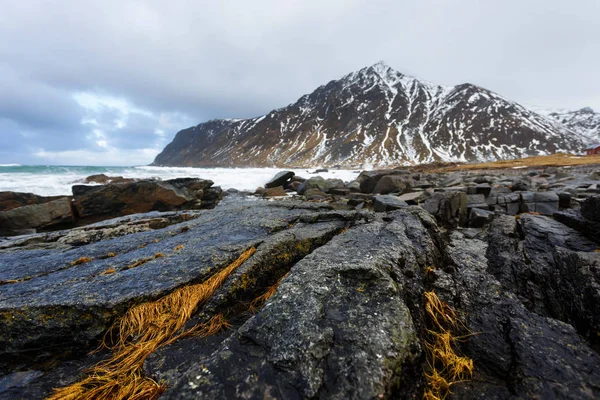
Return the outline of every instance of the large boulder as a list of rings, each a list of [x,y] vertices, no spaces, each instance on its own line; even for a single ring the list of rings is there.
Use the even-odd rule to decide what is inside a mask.
[[[407,175],[387,175],[382,177],[377,183],[374,189],[373,188],[373,193],[382,194],[397,193],[402,194],[408,192],[412,187],[412,178]]]
[[[390,169],[388,170],[382,170],[362,171],[359,175],[356,180],[360,185],[361,192],[366,193],[373,193],[376,187],[379,182],[384,176],[393,175],[400,175],[409,178],[410,176],[409,172],[404,170],[396,170]]]
[[[66,196],[41,196],[31,193],[27,193],[7,191],[2,191],[4,192],[0,192],[0,211],[7,211],[15,208],[24,206],[37,204],[41,204],[45,203],[65,197]]]
[[[58,226],[73,223],[75,220],[72,211],[70,198],[66,197],[40,204],[34,204],[11,209],[0,213],[0,234],[11,235],[34,232],[41,229],[49,229]]]
[[[193,178],[181,178],[164,181],[149,180],[120,184],[110,184],[102,186],[93,186],[77,185],[73,186],[74,206],[80,218],[97,217],[107,218],[131,214],[156,211],[183,210],[213,208],[223,196],[220,187],[212,187],[213,181]]]
[[[303,195],[307,191],[310,189],[317,189],[321,191],[326,193],[332,186],[330,182],[319,176],[315,176],[310,178],[306,180],[298,187],[297,192],[299,195]]]
[[[286,186],[291,180],[294,176],[296,174],[292,171],[282,171],[278,173],[266,183],[264,187],[267,188],[273,188],[279,186]]]

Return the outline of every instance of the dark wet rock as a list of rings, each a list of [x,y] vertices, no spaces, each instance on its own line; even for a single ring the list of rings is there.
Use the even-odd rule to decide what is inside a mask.
[[[59,199],[39,204],[34,204],[11,209],[0,213],[0,234],[9,235],[14,235],[23,232],[50,229],[58,226],[72,224],[76,221],[72,211],[70,198],[64,197]]]
[[[273,188],[279,186],[284,186],[289,182],[291,181],[295,174],[293,171],[282,171],[278,173],[277,173],[270,181],[265,184],[265,188]]]
[[[450,227],[456,227],[459,225],[465,225],[467,221],[467,198],[465,193],[461,192],[436,192],[431,197],[424,201],[421,205],[424,209],[434,216],[443,226]]]
[[[525,395],[534,398],[594,399],[600,394],[600,372],[595,366],[600,362],[600,358],[579,336],[573,327],[565,323],[529,312],[520,302],[516,296],[489,273],[488,262],[493,259],[486,255],[487,242],[477,239],[469,239],[457,233],[452,238],[448,251],[449,258],[456,269],[453,285],[440,282],[439,293],[447,292],[444,298],[450,301],[449,294],[455,290],[460,294],[455,304],[468,315],[468,324],[471,330],[477,333],[462,346],[467,355],[473,358],[476,369],[474,380],[464,385],[458,385],[454,391],[457,398],[518,398]]]
[[[373,198],[373,207],[376,212],[385,212],[403,208],[408,207],[407,203],[401,200],[397,196],[389,195],[375,195]]]
[[[469,227],[479,228],[483,227],[488,224],[492,221],[494,217],[494,213],[489,211],[485,209],[475,208],[471,208],[469,215]]]
[[[582,217],[591,222],[600,224],[600,196],[594,196],[590,197],[581,203],[581,211]]]
[[[510,288],[523,302],[524,306],[540,315],[555,318],[573,325],[582,336],[588,340],[592,346],[597,347],[600,340],[591,332],[597,332],[600,327],[600,280],[597,273],[599,267],[600,254],[594,252],[597,246],[576,231],[548,217],[523,214],[518,221],[512,222],[513,218],[507,216],[494,221],[490,234],[488,254],[492,272],[503,284],[506,288]]]
[[[260,313],[246,322],[223,342],[222,346],[203,360],[202,364],[192,366],[164,396],[168,399],[206,398],[341,398],[356,399],[385,397],[393,393],[400,397],[408,397],[415,393],[420,385],[419,379],[412,379],[411,373],[419,362],[421,351],[414,322],[399,284],[405,280],[403,270],[420,270],[429,261],[432,243],[417,216],[400,210],[390,223],[379,221],[359,226],[333,238],[327,245],[319,248],[296,264],[277,292]],[[429,248],[419,255],[414,246],[418,244]],[[230,368],[234,359],[236,368]]]
[[[564,191],[566,192],[558,192],[557,194],[559,198],[559,208],[562,209],[570,208],[571,206],[571,201],[572,197],[571,193]]]
[[[210,213],[202,213],[195,219],[155,230],[131,233],[117,238],[95,242],[85,246],[69,246],[56,244],[56,249],[8,249],[0,253],[0,280],[6,284],[0,285],[0,311],[4,323],[0,323],[0,370],[6,370],[17,355],[19,360],[27,359],[27,349],[37,349],[31,357],[36,358],[40,356],[39,348],[52,355],[64,346],[88,346],[100,337],[114,318],[135,302],[158,297],[177,287],[195,280],[206,278],[209,272],[228,264],[244,250],[263,241],[271,232],[287,228],[292,222],[306,216],[315,221],[327,215],[304,208],[290,210],[283,205],[273,206],[243,202],[237,202]],[[338,212],[330,217],[338,220],[346,218]],[[154,256],[159,253],[164,255],[158,259]],[[132,268],[140,260],[140,264]]]
[[[262,194],[263,197],[274,197],[287,196],[287,194],[284,189],[283,186],[276,186],[278,187],[273,187],[265,189],[265,190]]]
[[[580,232],[589,239],[600,245],[600,225],[598,222],[585,218],[582,214],[581,209],[572,209],[570,210],[561,211],[554,214],[555,219],[572,228]],[[598,201],[594,198],[588,198],[581,203],[584,204],[588,201]]]
[[[499,209],[505,212],[510,215],[517,215],[521,210],[521,198],[519,193],[501,193],[497,195],[497,205],[494,205],[494,209]]]
[[[73,186],[74,200],[74,205],[79,218],[107,218],[143,212],[213,208],[223,196],[220,187],[212,187],[213,181],[193,178],[181,178],[164,181],[155,181],[151,180],[120,184],[111,184],[100,186],[87,186],[79,185]]]
[[[60,199],[66,196],[41,196],[31,193],[24,193],[18,192],[4,191],[0,193],[0,212],[7,211],[15,208],[29,205],[40,204],[46,203],[51,201]]]
[[[0,394],[5,392],[12,388],[21,388],[26,386],[30,383],[44,374],[43,372],[39,371],[31,370],[33,371],[24,371],[16,372],[12,373],[0,378]]]

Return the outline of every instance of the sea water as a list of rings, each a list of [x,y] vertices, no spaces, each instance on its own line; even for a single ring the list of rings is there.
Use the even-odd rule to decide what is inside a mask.
[[[37,166],[10,164],[0,165],[0,191],[28,192],[46,196],[63,195],[71,195],[71,187],[76,184],[81,184],[86,177],[95,174],[104,174],[110,176],[120,176],[139,179],[150,178],[156,178],[164,180],[176,178],[193,177],[213,180],[215,186],[221,186],[224,190],[232,188],[252,191],[268,182],[274,175],[282,170],[277,168],[200,168],[178,167],[160,167],[148,166],[126,167],[76,166]],[[354,180],[358,175],[360,171],[356,170],[343,170],[331,169],[327,172],[317,174],[324,178],[337,178],[347,182]],[[314,169],[290,169],[300,176],[306,178],[313,176]]]

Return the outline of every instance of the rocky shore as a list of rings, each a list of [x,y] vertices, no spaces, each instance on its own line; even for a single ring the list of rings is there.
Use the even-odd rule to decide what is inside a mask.
[[[28,233],[0,239],[0,399],[93,398],[94,390],[116,398],[210,399],[231,398],[260,399],[333,399],[426,398],[495,399],[538,398],[593,399],[600,396],[600,166],[435,172],[410,168],[362,172],[353,183],[315,176],[305,179],[284,170],[254,193],[225,191],[202,179],[127,182],[107,180],[102,186],[74,186],[72,198],[44,198],[23,194],[0,193],[0,223],[4,234]]]

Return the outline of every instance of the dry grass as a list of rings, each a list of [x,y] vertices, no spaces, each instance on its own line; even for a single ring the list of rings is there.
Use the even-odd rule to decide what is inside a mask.
[[[97,399],[126,400],[156,399],[166,389],[165,385],[145,376],[142,369],[143,363],[150,354],[160,347],[172,343],[180,338],[193,335],[202,336],[209,336],[229,326],[221,313],[207,322],[186,330],[185,325],[196,309],[200,306],[222,285],[229,275],[246,261],[257,249],[250,248],[231,264],[213,275],[203,283],[182,287],[156,301],[144,303],[131,308],[108,332],[103,342],[103,346],[112,350],[112,356],[90,369],[88,376],[73,385],[56,390],[48,399],[53,400]],[[113,341],[112,333],[117,333],[117,340]]]
[[[474,164],[454,164],[443,166],[439,166],[430,172],[458,171],[465,170],[492,169],[501,169],[533,167],[541,168],[542,167],[550,167],[573,166],[593,164],[600,164],[600,155],[584,156],[569,154],[558,154],[530,157],[518,159],[505,160]]]
[[[93,258],[87,257],[81,257],[76,260],[70,263],[71,266],[74,266],[79,265],[93,261]]]
[[[268,287],[263,294],[254,299],[250,304],[249,309],[252,312],[254,312],[260,307],[266,303],[268,299],[272,297],[276,292],[281,283],[289,274],[289,272],[283,276],[274,284]]]
[[[435,292],[425,292],[425,308],[428,318],[427,322],[431,329],[427,329],[427,339],[425,345],[428,356],[428,365],[425,375],[427,382],[427,388],[424,394],[424,400],[437,400],[446,398],[451,392],[451,386],[457,383],[470,380],[473,372],[473,361],[457,353],[457,341],[463,340],[466,336],[455,336],[455,332],[461,329],[468,331],[459,321],[453,309],[439,299]]]
[[[107,269],[100,273],[100,275],[108,275],[112,274],[116,272],[116,269],[112,267],[107,268]]]

